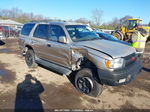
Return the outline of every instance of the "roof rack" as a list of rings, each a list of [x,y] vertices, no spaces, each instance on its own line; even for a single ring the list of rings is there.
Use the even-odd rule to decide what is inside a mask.
[[[48,20],[33,20],[29,22],[47,22],[45,23],[52,22],[69,22],[65,20],[56,20],[50,19]]]

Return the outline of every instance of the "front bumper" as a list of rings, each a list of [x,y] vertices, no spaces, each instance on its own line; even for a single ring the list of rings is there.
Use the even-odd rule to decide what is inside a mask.
[[[125,67],[125,68],[113,71],[104,70],[100,69],[98,69],[98,73],[99,79],[100,79],[102,84],[113,86],[115,86],[127,84],[136,78],[136,76],[140,73],[142,68],[141,63],[141,61],[138,57],[137,60],[133,63]]]

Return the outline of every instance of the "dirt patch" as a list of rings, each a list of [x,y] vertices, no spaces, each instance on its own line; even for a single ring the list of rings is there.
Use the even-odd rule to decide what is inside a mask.
[[[127,102],[123,105],[122,105],[120,110],[114,110],[111,112],[143,112],[140,110],[129,102],[130,101],[125,101]]]
[[[13,38],[15,39],[6,39],[2,41],[6,43],[6,46],[13,45],[18,45],[18,38]]]
[[[142,58],[143,65],[144,64],[150,64],[150,56],[146,56]]]
[[[0,53],[7,53],[11,52],[11,50],[7,48],[2,48],[4,49],[0,49]]]
[[[135,82],[130,84],[129,86],[130,88],[134,87],[140,89],[140,90],[144,90],[148,92],[150,92],[150,85],[149,87],[150,83],[147,82],[143,80],[139,80],[135,81]]]
[[[3,83],[10,83],[14,82],[14,81],[16,78],[16,73],[12,71],[6,69],[5,67],[8,66],[8,65],[0,62],[1,63],[0,66],[0,82]]]
[[[149,112],[149,110],[147,109],[139,109],[130,102],[129,101],[125,101],[127,102],[123,105],[122,105],[120,110],[114,111],[112,112]]]
[[[0,53],[14,54],[20,55],[21,53],[20,49],[17,47],[19,47],[18,44],[18,39],[9,39],[2,41],[6,44],[3,45],[3,48],[0,48]]]
[[[89,98],[86,100],[92,104],[97,104],[102,102],[98,99],[94,98]]]
[[[43,84],[43,85],[45,89],[45,91],[42,96],[43,101],[47,103],[45,103],[46,108],[51,109],[57,108],[58,109],[65,108],[69,109],[76,108],[85,108],[82,104],[81,93],[79,93],[73,86],[72,87],[70,83],[64,83],[64,85],[57,85],[54,83],[50,83],[52,84]]]
[[[33,69],[31,69],[27,72],[35,72],[37,70]]]
[[[150,48],[149,50],[150,47],[147,47],[145,50],[145,52],[150,52]]]
[[[113,89],[109,89],[108,87],[108,91],[112,93],[112,94],[118,92],[123,96],[127,96],[132,97],[135,95],[133,88],[134,87],[130,87],[127,85],[123,85],[121,86],[113,87]]]
[[[21,51],[17,48],[12,49],[8,48],[1,48],[0,50],[0,54],[1,53],[14,54],[20,55],[21,53]]]
[[[5,83],[10,83],[14,82],[15,78],[16,80],[15,74],[16,73],[9,70],[3,69],[4,70],[0,70],[0,82]]]
[[[123,85],[118,87],[117,85],[117,87],[113,87],[113,90],[107,89],[112,93],[118,92],[124,96],[134,97],[133,96],[135,95],[134,88],[139,88],[137,89],[143,90],[149,92],[150,92],[150,85],[149,87],[150,83],[146,81],[143,79],[141,81],[141,78],[138,78],[138,79],[132,82],[127,85]],[[146,76],[143,77],[146,78]]]
[[[9,93],[1,95],[0,100],[0,108],[1,106],[0,111],[1,109],[6,110],[4,112],[6,111],[7,108],[7,111],[11,112],[15,112],[13,110],[15,103],[14,104],[15,100],[15,96],[16,94],[11,92],[11,94],[9,91]],[[9,110],[8,108],[9,106]],[[3,112],[3,111],[2,110],[2,112]]]
[[[120,105],[120,109],[115,109],[107,110],[103,110],[103,112],[149,112],[149,109],[140,109],[133,105],[131,102],[127,101],[126,102],[126,103],[121,106]]]
[[[138,108],[133,105],[128,101],[127,100],[125,104],[121,106],[121,109],[136,109]]]
[[[150,52],[150,48],[149,50],[150,46],[150,42],[148,43],[147,43],[145,48],[145,52]]]
[[[126,85],[121,86],[117,87],[113,87],[113,90],[109,89],[108,90],[113,93],[115,92],[119,92],[124,95],[126,95],[130,97],[134,96],[135,92],[134,93],[134,88],[135,88],[149,92],[150,92],[150,85],[149,87],[150,83],[150,65],[148,62],[147,64],[143,64],[143,69],[141,73],[139,75],[135,80]]]

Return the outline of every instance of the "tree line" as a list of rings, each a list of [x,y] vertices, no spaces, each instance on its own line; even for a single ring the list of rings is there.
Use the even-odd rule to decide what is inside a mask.
[[[0,18],[3,19],[10,19],[15,20],[19,22],[24,23],[35,20],[42,20],[46,18],[44,16],[40,14],[28,13],[24,12],[20,9],[16,8],[11,8],[13,9],[1,9],[0,12]]]
[[[72,22],[76,22],[81,23],[88,24],[95,28],[106,29],[114,29],[119,26],[120,26],[122,22],[130,18],[134,18],[132,16],[128,15],[125,16],[121,18],[115,18],[111,21],[106,23],[103,23],[103,11],[99,9],[96,9],[91,12],[91,19],[84,18],[80,18],[75,20],[66,20]],[[28,13],[24,12],[20,9],[16,8],[11,8],[13,9],[0,9],[0,19],[11,19],[17,21],[21,23],[24,23],[34,21],[63,21],[65,20],[57,19],[49,19],[48,17],[44,17],[44,16],[40,14]],[[149,24],[150,26],[150,23]]]

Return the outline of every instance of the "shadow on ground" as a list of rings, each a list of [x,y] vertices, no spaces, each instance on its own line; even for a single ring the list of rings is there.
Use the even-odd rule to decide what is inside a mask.
[[[75,87],[75,78],[76,72],[72,72],[68,77],[67,75],[68,80],[71,82],[74,87]]]
[[[75,88],[75,84],[74,81],[76,72],[72,72],[69,76],[67,76],[68,79]],[[43,68],[49,71],[53,72],[58,75],[63,76],[63,74],[59,73],[59,72],[47,67],[40,64],[38,64],[38,66]],[[32,70],[31,71],[32,73]]]
[[[145,67],[143,67],[143,70],[146,72],[150,72],[150,69]]]
[[[5,41],[4,43],[1,39],[0,41],[0,46],[5,45]]]
[[[17,89],[16,95],[15,108],[15,112],[44,112],[41,100],[39,95],[43,92],[44,92],[44,89],[40,81],[39,81],[35,78],[31,76],[33,75],[28,74],[25,76],[25,80],[23,82],[18,84]]]
[[[3,83],[14,83],[14,82],[16,78],[16,73],[10,70],[9,70],[5,68],[11,65],[4,63],[3,64],[0,60],[0,82]]]

